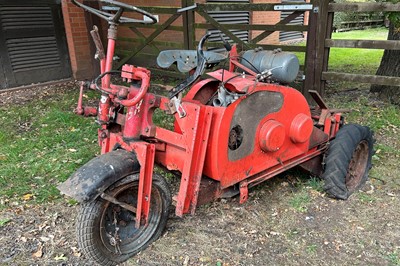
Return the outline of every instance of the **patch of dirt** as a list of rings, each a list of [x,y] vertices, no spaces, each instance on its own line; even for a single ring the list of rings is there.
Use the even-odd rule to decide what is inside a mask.
[[[391,256],[400,252],[400,215],[398,211],[400,207],[400,190],[387,193],[385,185],[371,191],[380,182],[372,179],[365,188],[366,192],[359,192],[346,201],[333,200],[310,188],[306,189],[312,199],[306,212],[299,212],[289,206],[287,199],[292,197],[295,190],[289,182],[287,177],[279,177],[266,183],[250,193],[250,201],[240,206],[237,198],[219,201],[199,208],[195,216],[186,216],[182,219],[175,217],[172,208],[166,230],[161,238],[129,261],[124,265],[217,265],[279,265],[360,265],[389,265]],[[75,235],[75,216],[78,206],[68,206],[65,202],[35,206],[21,206],[0,213],[1,219],[8,218],[10,221],[0,229],[1,241],[0,260],[1,264],[21,265],[92,265],[78,250]],[[360,195],[366,194],[374,200],[360,201]]]
[[[304,185],[304,180],[299,179],[294,172],[279,176],[251,190],[248,202],[240,205],[237,198],[222,200],[200,207],[194,216],[187,215],[182,219],[176,217],[172,208],[164,235],[147,249],[128,261],[125,265],[278,265],[400,265],[400,187],[396,180],[400,174],[398,167],[398,158],[389,157],[377,162],[371,173],[371,178],[363,190],[354,194],[348,201],[339,201],[328,198],[325,194]],[[93,265],[80,252],[77,246],[75,234],[75,217],[78,206],[72,206],[63,201],[40,205],[16,205],[0,212],[0,221],[5,224],[0,227],[0,264],[7,265]],[[290,202],[299,192],[301,188],[310,198],[304,211],[297,210],[291,206]],[[30,100],[34,95],[28,96],[24,93],[19,96],[8,95],[1,103],[21,104]],[[43,98],[54,89],[38,92]],[[397,146],[399,140],[392,140]]]
[[[34,100],[37,101],[41,99],[53,98],[70,90],[78,88],[78,83],[74,81],[68,81],[70,82],[65,82],[57,84],[45,86],[40,86],[27,89],[14,90],[2,92],[0,89],[0,106],[15,105],[22,105],[26,103],[30,102]]]

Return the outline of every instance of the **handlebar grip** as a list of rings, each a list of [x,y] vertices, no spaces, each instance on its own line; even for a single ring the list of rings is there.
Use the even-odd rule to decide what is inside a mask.
[[[105,58],[104,48],[99,35],[97,26],[92,27],[94,28],[90,32],[91,35],[96,47],[98,59],[101,60]]]
[[[157,23],[157,18],[153,15],[148,12],[138,8],[135,6],[129,5],[118,1],[110,0],[101,0],[102,3],[105,3],[114,5],[124,9],[134,11],[142,14],[146,16],[152,20],[152,23],[150,24]]]
[[[199,57],[200,57],[204,58],[203,47],[206,40],[213,34],[210,33],[208,33],[204,35],[199,42],[197,50],[198,56]]]

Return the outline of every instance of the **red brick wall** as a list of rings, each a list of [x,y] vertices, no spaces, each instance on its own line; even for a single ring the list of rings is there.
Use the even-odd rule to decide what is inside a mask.
[[[94,74],[92,63],[92,59],[93,55],[91,55],[89,34],[87,28],[84,11],[80,8],[74,5],[68,0],[62,0],[62,8],[69,52],[70,55],[71,67],[74,79],[81,79],[92,78]]]
[[[258,11],[254,11],[252,15],[252,24],[256,24],[258,25],[262,24],[267,25],[273,25],[279,22],[280,20],[280,12],[272,11],[273,12]],[[278,44],[279,42],[279,32],[275,32],[270,35],[258,43],[262,44]],[[253,0],[253,3],[281,3],[281,0]],[[264,31],[252,31],[251,34],[252,38],[256,37]]]

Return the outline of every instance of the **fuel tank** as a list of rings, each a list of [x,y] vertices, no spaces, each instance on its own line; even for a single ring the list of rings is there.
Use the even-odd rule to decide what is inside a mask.
[[[246,51],[242,56],[241,63],[248,68],[258,73],[270,70],[272,74],[272,80],[276,81],[280,83],[290,83],[294,81],[297,76],[299,69],[299,61],[296,55],[292,53],[287,52],[283,52],[279,49],[271,51],[265,51],[260,48]]]

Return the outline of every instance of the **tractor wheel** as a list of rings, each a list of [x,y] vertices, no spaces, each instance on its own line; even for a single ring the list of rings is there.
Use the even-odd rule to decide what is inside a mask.
[[[325,170],[322,177],[325,181],[324,190],[332,197],[345,200],[355,191],[364,185],[368,177],[368,172],[371,167],[371,161],[373,150],[373,135],[371,130],[367,127],[354,124],[350,124],[342,127],[338,132],[334,140],[332,140],[328,150],[325,162]]]
[[[164,178],[155,174],[153,176],[150,212],[148,219],[148,224],[139,228],[135,228],[135,220],[136,214],[99,197],[94,201],[89,203],[83,204],[78,215],[77,222],[77,231],[79,247],[86,256],[100,265],[115,265],[125,261],[145,248],[159,237],[165,227],[171,202],[171,195],[167,184]],[[108,189],[105,193],[120,201],[136,207],[139,175],[133,174],[121,180]]]

